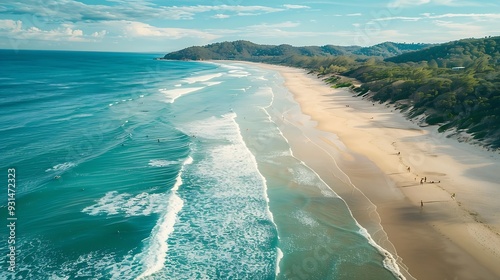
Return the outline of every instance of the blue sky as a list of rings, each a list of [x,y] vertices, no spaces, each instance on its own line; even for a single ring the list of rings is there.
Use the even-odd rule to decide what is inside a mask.
[[[500,0],[394,0],[382,1],[360,0],[314,0],[310,1],[274,0],[221,0],[199,1],[192,0],[172,1],[140,0],[34,0],[13,1],[4,0],[0,5],[0,48],[20,49],[93,50],[110,51],[165,52],[176,50],[193,45],[204,45],[209,43],[242,39],[264,44],[289,44],[297,46],[312,45],[372,45],[386,41],[438,43],[464,38],[500,35]]]

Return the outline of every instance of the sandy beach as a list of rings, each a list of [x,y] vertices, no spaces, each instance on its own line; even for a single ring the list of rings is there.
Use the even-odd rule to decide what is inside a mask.
[[[367,229],[376,242],[397,257],[400,268],[407,279],[500,279],[500,207],[497,200],[500,195],[500,155],[466,143],[462,143],[437,132],[437,127],[422,127],[407,119],[391,106],[371,102],[361,97],[355,97],[348,89],[332,89],[321,80],[300,69],[262,64],[256,66],[278,71],[284,79],[285,85],[299,104],[303,114],[310,116],[313,127],[314,132],[305,132],[306,139],[298,140],[291,144],[298,157],[313,167],[327,184],[330,177],[343,180],[349,187],[332,188],[345,200],[358,222]],[[284,113],[283,122],[298,127],[306,125],[291,114]],[[327,156],[332,157],[331,162],[343,171],[341,175],[330,170]],[[308,152],[312,144],[322,149],[321,153]],[[323,132],[332,134],[324,137]]]

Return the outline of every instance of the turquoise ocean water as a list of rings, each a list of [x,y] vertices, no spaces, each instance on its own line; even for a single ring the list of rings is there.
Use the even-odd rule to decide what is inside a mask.
[[[278,73],[239,63],[218,63],[152,60],[161,54],[144,54],[44,51],[4,51],[0,53],[0,167],[7,186],[7,169],[16,168],[16,273],[8,272],[7,256],[2,263],[0,279],[398,279],[398,270],[352,217],[349,207],[305,163],[295,157],[287,139],[280,129],[282,117],[295,104]],[[0,243],[0,251],[4,257],[8,252],[8,228],[2,227]],[[1,197],[0,219],[7,223],[7,187]]]

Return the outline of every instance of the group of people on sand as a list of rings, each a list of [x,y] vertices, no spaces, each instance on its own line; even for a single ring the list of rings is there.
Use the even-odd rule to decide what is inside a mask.
[[[425,176],[420,179],[420,185],[423,185],[424,183],[428,183],[432,184],[437,183],[441,183],[441,181],[440,180],[436,181],[432,180],[433,181],[428,181],[426,176]],[[456,195],[454,192],[451,196],[452,199],[455,200]],[[407,166],[407,172],[411,173],[411,167]],[[421,207],[425,206],[424,205],[424,203],[422,199],[420,202]],[[401,152],[398,151],[397,154],[399,156],[401,156]],[[417,177],[415,177],[415,182],[417,179]],[[394,145],[396,142],[391,143]]]
[[[420,179],[420,183],[421,185],[425,183],[427,183],[427,177],[425,176]],[[429,181],[428,183],[434,184],[435,183],[440,183],[440,181]],[[407,172],[411,173],[411,167],[408,166],[407,168]],[[397,155],[400,156],[401,154],[401,152],[398,152]],[[415,182],[417,179],[417,177],[415,177]],[[394,145],[395,143],[396,142],[391,143]]]
[[[423,185],[425,183],[429,183],[433,184],[435,183],[439,183],[442,181],[427,181],[427,177],[425,176],[420,179],[420,184]],[[411,173],[411,168],[409,165],[407,168],[407,172]],[[424,205],[424,203],[422,199],[420,202],[421,207],[425,206]],[[452,194],[452,199],[456,198],[455,197],[455,193]],[[397,154],[399,156],[401,156],[401,152],[398,151]],[[417,179],[417,177],[415,177],[415,182]],[[395,143],[396,142],[391,143],[394,145]]]
[[[427,182],[427,177],[423,177],[422,179],[421,177],[420,184],[428,183]],[[440,179],[439,181],[430,181],[428,182],[432,184],[436,183],[440,183]],[[416,177],[415,180],[417,179]]]

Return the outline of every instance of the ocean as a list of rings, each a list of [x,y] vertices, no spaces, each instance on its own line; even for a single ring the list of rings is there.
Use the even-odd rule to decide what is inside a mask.
[[[2,226],[0,251],[4,257],[0,279],[11,279],[403,279],[392,255],[380,247],[353,217],[344,200],[309,166],[294,154],[287,131],[292,129],[285,120],[286,114],[300,114],[300,109],[283,84],[283,80],[277,72],[238,62],[202,62],[153,60],[158,54],[51,51],[0,50],[0,168],[4,182],[4,195],[0,196],[0,218],[7,226],[12,216],[7,202],[15,201],[15,268],[9,272],[9,227]],[[7,186],[8,170],[15,170],[15,196],[8,196]]]

